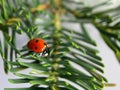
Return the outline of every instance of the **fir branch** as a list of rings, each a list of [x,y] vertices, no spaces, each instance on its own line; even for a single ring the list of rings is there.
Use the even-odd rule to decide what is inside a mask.
[[[46,2],[43,0],[35,0],[30,2],[28,1],[21,0],[13,1],[8,1],[2,0],[2,8],[4,12],[1,13],[0,24],[1,31],[4,37],[4,42],[2,47],[0,40],[0,53],[2,57],[5,64],[5,70],[11,72],[15,75],[22,78],[13,79],[9,79],[10,82],[15,83],[30,83],[32,87],[20,88],[7,88],[4,90],[31,90],[35,89],[36,90],[40,89],[45,90],[49,89],[52,90],[76,90],[80,89],[69,82],[71,82],[81,87],[86,90],[97,90],[95,89],[102,90],[104,85],[107,81],[105,77],[103,77],[103,73],[104,73],[103,69],[104,65],[100,56],[96,55],[99,51],[94,47],[96,47],[96,43],[92,38],[87,31],[87,29],[84,24],[87,23],[91,23],[96,27],[103,37],[103,38],[111,48],[115,51],[116,55],[119,60],[119,46],[113,39],[113,38],[119,42],[119,24],[117,23],[112,26],[109,24],[113,22],[112,19],[107,13],[115,11],[117,12],[119,10],[114,9],[98,12],[93,13],[92,11],[96,8],[100,8],[103,4],[105,5],[108,3],[104,3],[91,7],[86,7],[80,2],[69,0],[67,2],[70,3],[74,3],[74,5],[82,5],[77,8],[71,8],[67,4],[66,6],[66,0],[47,0]],[[25,44],[21,50],[17,49],[16,43],[16,38],[15,34],[22,34],[24,33],[31,39],[36,37],[44,39],[50,47],[50,56],[46,57],[41,56],[37,53],[29,51]],[[75,29],[71,29],[63,25],[66,20],[68,24],[72,22],[73,23],[77,23],[80,27],[82,32],[76,31]],[[32,69],[29,74],[24,74],[18,72],[25,69]],[[11,29],[12,33],[10,36],[9,32],[9,28]],[[12,57],[15,53],[20,55],[15,55],[15,58]],[[8,46],[10,46],[10,52],[8,52]],[[37,20],[41,20],[41,22],[36,22]],[[75,67],[77,64],[80,68]],[[67,21],[64,17],[68,17]],[[106,22],[106,25],[102,24]],[[85,72],[81,70],[83,68]],[[46,87],[42,87],[43,84]],[[10,11],[7,9],[10,8]],[[3,50],[3,46],[5,47]],[[10,55],[10,57],[6,56]]]

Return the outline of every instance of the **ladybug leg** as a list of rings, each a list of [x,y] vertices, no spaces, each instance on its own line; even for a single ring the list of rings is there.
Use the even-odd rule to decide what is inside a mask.
[[[42,54],[43,53],[36,53],[36,56],[39,57],[40,56],[41,58]]]

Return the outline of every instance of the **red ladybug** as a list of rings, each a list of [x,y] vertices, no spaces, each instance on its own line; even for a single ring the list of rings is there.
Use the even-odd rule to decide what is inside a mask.
[[[32,51],[37,53],[41,53],[46,54],[44,53],[49,53],[49,49],[47,43],[43,40],[40,38],[35,38],[31,40],[30,40],[27,45],[28,48]]]

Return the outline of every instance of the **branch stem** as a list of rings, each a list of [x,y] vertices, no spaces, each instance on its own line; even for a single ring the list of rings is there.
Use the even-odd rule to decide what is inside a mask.
[[[60,59],[56,57],[59,53],[58,48],[59,50],[59,43],[60,33],[59,33],[61,29],[60,16],[60,5],[61,7],[60,3],[61,5],[61,0],[54,0],[54,4],[55,3],[57,7],[54,13],[55,17],[54,18],[54,26],[55,28],[53,36],[54,51],[53,54],[53,63],[51,71],[51,77],[54,79],[52,79],[50,88],[53,90],[59,90],[59,88],[57,84],[58,82],[58,74],[57,70],[59,69],[59,63],[58,65],[59,60]]]

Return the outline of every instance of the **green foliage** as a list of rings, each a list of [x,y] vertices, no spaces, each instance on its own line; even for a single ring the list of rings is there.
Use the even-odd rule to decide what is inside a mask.
[[[100,33],[107,44],[112,48],[116,55],[119,61],[120,59],[120,48],[119,44],[120,38],[120,32],[119,28],[120,28],[119,22],[112,24],[120,16],[116,14],[119,12],[119,7],[103,11],[93,13],[94,9],[101,7],[103,5],[107,5],[107,2],[91,7],[85,6],[84,3],[70,0],[30,0],[32,1],[26,0],[1,0],[0,3],[1,8],[0,9],[0,31],[3,36],[3,41],[0,41],[0,53],[3,59],[4,63],[5,71],[6,73],[10,72],[21,78],[13,79],[9,79],[10,82],[15,84],[26,83],[32,84],[30,87],[15,88],[9,89],[11,88],[6,88],[5,90],[45,90],[76,90],[80,89],[74,85],[77,85],[85,90],[102,90],[104,86],[104,83],[108,81],[103,77],[103,69],[104,65],[101,60],[101,57],[96,54],[99,52],[96,48],[96,43],[90,36],[85,25],[87,23],[93,24]],[[18,44],[16,43],[18,34],[21,35],[25,34],[30,39],[37,37],[44,39],[50,47],[50,56],[41,56],[37,53],[31,52],[27,49],[26,45],[21,47],[23,48],[18,50]],[[77,31],[76,29],[72,29],[66,26],[66,24],[71,24],[75,24],[74,23],[78,24],[82,31]],[[20,71],[25,69],[29,69],[29,73],[24,73]],[[114,15],[112,17],[108,14],[114,11]],[[75,8],[70,7],[71,4],[74,4]],[[113,22],[114,17],[116,17]],[[78,66],[79,67],[75,67],[75,65]]]

